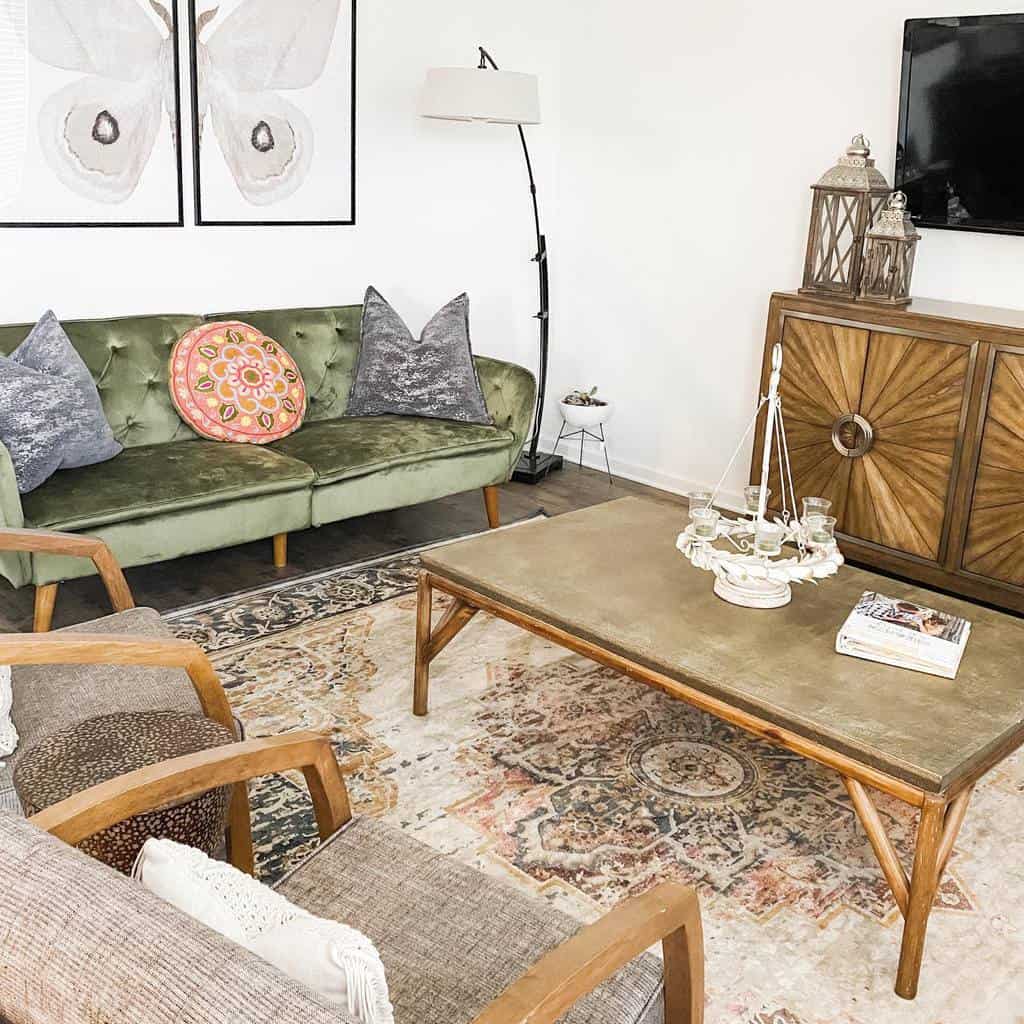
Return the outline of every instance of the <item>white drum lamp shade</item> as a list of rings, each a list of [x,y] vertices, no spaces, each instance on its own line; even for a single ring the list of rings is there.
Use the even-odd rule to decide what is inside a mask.
[[[0,5],[0,206],[14,199],[21,192],[26,140],[27,116],[27,0],[5,0]]]
[[[479,121],[501,124],[540,124],[540,115],[538,81],[535,75],[507,71],[453,67],[428,69],[420,105],[420,114],[425,117],[448,120]]]

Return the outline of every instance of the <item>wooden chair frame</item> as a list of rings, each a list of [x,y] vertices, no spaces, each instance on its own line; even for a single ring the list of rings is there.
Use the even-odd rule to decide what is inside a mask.
[[[0,636],[0,664],[22,665],[94,664],[145,666],[184,670],[191,680],[204,714],[235,733],[235,725],[227,697],[212,664],[199,646],[193,642],[169,638],[128,638],[123,635],[53,633],[49,634],[11,634]],[[228,850],[231,863],[243,870],[252,871],[253,858],[248,793],[245,782],[235,784],[229,812]],[[82,793],[92,793],[95,787]]]
[[[0,533],[0,551],[46,553],[91,559],[106,589],[115,613],[136,607],[133,596],[117,560],[103,541],[91,536],[31,529],[1,528]],[[34,608],[34,631],[47,632],[51,626],[59,583],[36,585]]]
[[[665,1024],[701,1024],[704,1018],[703,941],[698,899],[694,890],[674,883],[662,883],[643,895],[624,902],[542,958],[479,1014],[473,1024],[553,1024],[577,1001],[657,941],[661,941],[664,955]],[[346,786],[329,740],[314,732],[295,732],[276,737],[252,740],[199,752],[150,766],[93,787],[33,816],[32,823],[70,843],[77,843],[103,828],[172,800],[186,798],[219,785],[240,784],[263,774],[301,769],[310,790],[321,838],[325,840],[352,817]]]

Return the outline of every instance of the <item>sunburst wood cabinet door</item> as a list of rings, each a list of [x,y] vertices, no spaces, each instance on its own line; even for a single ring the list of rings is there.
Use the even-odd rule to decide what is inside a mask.
[[[767,391],[772,346],[781,341],[785,350],[781,391],[797,497],[821,495],[832,500],[844,553],[847,559],[1024,613],[1024,312],[918,298],[906,309],[890,309],[865,303],[780,292],[771,296],[760,393]],[[751,468],[751,482],[759,481],[763,415]],[[773,465],[770,482],[775,509],[781,492],[778,468]]]
[[[962,567],[968,572],[1024,588],[1024,352],[994,351],[992,357],[978,463]]]
[[[820,495],[832,500],[839,531],[849,537],[938,563],[943,555],[950,490],[954,478],[971,361],[969,346],[797,317],[787,317],[783,329],[784,364],[781,389],[796,496]],[[771,484],[775,496],[781,493],[776,469]]]

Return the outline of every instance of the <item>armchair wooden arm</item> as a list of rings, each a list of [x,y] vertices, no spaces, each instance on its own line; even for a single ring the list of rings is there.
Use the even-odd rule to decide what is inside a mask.
[[[624,903],[547,954],[481,1013],[473,1024],[552,1024],[583,996],[660,939],[664,946],[665,1024],[700,1024],[703,1020],[703,952],[701,919],[696,892],[674,883],[663,883],[641,896]],[[309,787],[322,841],[352,818],[346,786],[328,737],[305,731],[214,748],[149,766],[83,791],[32,816],[31,823],[72,845],[126,818],[222,785],[236,783],[270,773],[301,769]]]
[[[701,917],[697,895],[692,888],[668,882],[662,883],[642,895],[623,902],[593,924],[582,929],[574,937],[549,952],[474,1019],[474,1024],[553,1024],[581,997],[587,994],[660,939],[664,958],[665,1024],[702,1024],[704,1003],[704,959]]]
[[[17,665],[76,664],[132,665],[182,669],[187,673],[206,716],[220,723],[234,734],[235,726],[227,696],[213,667],[203,650],[193,642],[170,638],[127,638],[123,635],[54,633],[50,634],[0,634],[0,664]],[[253,861],[250,814],[247,786],[242,782],[235,786],[229,814],[229,853],[232,864],[251,873]]]
[[[23,552],[39,552],[91,559],[106,588],[114,611],[124,611],[135,607],[134,599],[121,569],[105,542],[91,536],[29,529],[3,528],[0,532],[0,550]],[[39,585],[36,589],[34,628],[37,632],[46,632],[50,629],[58,584]]]
[[[352,818],[346,786],[329,740],[315,732],[301,731],[270,738],[254,739],[194,753],[146,767],[94,786],[38,813],[29,820],[72,845],[122,820],[177,800],[185,799],[219,786],[241,783],[266,774],[302,769],[311,794],[321,838],[326,839]]]
[[[170,638],[127,638],[122,634],[89,634],[56,633],[52,634],[0,634],[0,664],[17,665],[74,664],[95,664],[147,666],[183,669],[189,676],[205,715],[234,731],[234,723],[227,697],[212,665],[202,649],[193,642]]]

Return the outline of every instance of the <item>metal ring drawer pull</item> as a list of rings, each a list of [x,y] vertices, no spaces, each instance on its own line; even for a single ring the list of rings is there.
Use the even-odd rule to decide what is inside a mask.
[[[874,441],[874,430],[870,423],[860,415],[852,413],[848,413],[839,417],[833,424],[831,436],[833,446],[843,456],[849,458],[858,458],[863,456],[872,448]]]

